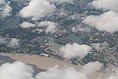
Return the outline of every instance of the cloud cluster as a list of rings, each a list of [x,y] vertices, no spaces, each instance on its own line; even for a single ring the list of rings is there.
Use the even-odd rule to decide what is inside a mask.
[[[1,65],[0,68],[0,79],[99,79],[97,78],[108,79],[116,79],[118,78],[118,74],[116,72],[112,73],[109,73],[109,75],[97,75],[100,74],[104,74],[101,71],[102,67],[103,69],[103,64],[97,61],[95,62],[91,62],[83,66],[79,69],[74,69],[76,68],[66,66],[62,68],[61,68],[58,66],[53,67],[48,69],[45,71],[43,71],[35,75],[34,74],[35,70],[31,66],[21,62],[17,61],[18,62],[10,63],[6,63]],[[103,72],[106,74],[107,74],[107,72]],[[94,75],[94,78],[93,77]]]
[[[71,67],[69,67],[62,69],[57,68],[59,67],[53,67],[55,68],[51,68],[46,71],[47,72],[42,72],[37,75],[36,78],[37,79],[79,79],[77,78],[84,79],[88,79],[85,73],[80,72]]]
[[[94,1],[90,3],[90,4],[96,8],[100,8],[108,10],[110,10],[98,16],[95,16],[91,15],[86,17],[84,21],[84,23],[88,24],[93,27],[94,27],[100,31],[104,31],[112,33],[116,31],[118,31],[118,21],[117,23],[118,17],[118,8],[117,10],[118,7],[117,2],[118,4],[118,0],[94,0]]]
[[[88,64],[84,65],[82,71],[89,75],[94,74],[94,72],[101,70],[103,68],[103,64],[97,61],[95,62],[89,62]]]
[[[60,54],[65,58],[69,59],[77,57],[83,58],[85,56],[90,52],[91,48],[90,46],[86,45],[80,45],[76,43],[72,44],[67,44],[61,48],[60,49]]]
[[[0,44],[7,44],[8,43],[6,39],[7,38],[4,38],[0,37]]]
[[[5,4],[5,0],[0,0],[0,5]]]
[[[116,66],[112,66],[108,68],[107,71],[108,72],[110,72],[109,77],[106,79],[117,79],[118,77],[118,67]]]
[[[33,75],[34,71],[32,67],[24,63],[20,62],[16,62],[12,63],[7,63],[0,66],[0,79],[88,79],[88,76],[90,75],[86,74],[86,71],[83,71],[85,69],[89,69],[89,70],[91,69],[93,70],[92,73],[97,72],[95,67],[97,66],[95,65],[99,65],[100,63],[99,64],[95,62],[88,64],[90,65],[85,65],[88,67],[86,68],[85,66],[83,67],[84,69],[82,70],[81,69],[79,70],[74,69],[76,68],[70,67],[59,68],[59,66],[56,66],[48,69],[48,70],[41,72],[36,75]],[[98,70],[100,70],[99,68]],[[95,71],[94,69],[95,68]],[[91,71],[90,72],[91,74]]]
[[[103,64],[97,61],[95,62],[91,62],[83,66],[81,67],[83,68],[78,69],[72,68],[74,67],[69,67],[67,66],[63,68],[59,68],[59,66],[56,66],[52,68],[49,68],[47,71],[43,72],[42,72],[35,76],[37,77],[34,78],[39,79],[98,79],[98,78],[102,79],[100,78],[105,79],[117,79],[118,78],[118,74],[114,73],[115,74],[110,73],[108,76],[104,75],[106,76],[102,75],[97,75],[99,74],[103,74],[101,71],[104,66],[103,65]],[[107,74],[107,72],[103,72],[106,74]]]
[[[2,64],[4,65],[0,66],[0,79],[33,79],[33,72],[34,72],[32,67],[29,66],[21,62],[17,62],[10,64],[11,63]]]
[[[55,5],[51,4],[49,4],[51,3],[46,0],[31,0],[31,1],[28,6],[24,7],[20,12],[20,16],[26,18],[32,18],[32,20],[37,20],[47,15],[48,14],[52,13],[55,9]]]
[[[58,27],[58,24],[54,22],[50,21],[46,21],[36,22],[34,24],[29,22],[24,21],[24,22],[19,25],[23,28],[28,28],[37,26],[46,28],[45,31],[47,34],[50,33],[52,34],[57,32],[58,30],[57,25]]]
[[[118,31],[118,21],[117,23],[118,19],[118,14],[116,14],[116,13],[112,11],[107,11],[109,12],[106,12],[98,16],[91,15],[85,18],[83,22],[90,25],[90,26],[94,27],[100,31],[105,31],[113,33],[114,31]]]
[[[93,43],[92,42],[91,47],[98,51],[102,52],[103,50],[108,48],[109,46],[110,45],[106,42],[102,43]]]
[[[8,16],[10,16],[12,11],[12,7],[9,6],[9,2],[5,2],[5,0],[0,0],[0,17],[5,18]]]
[[[118,76],[114,75],[113,75],[108,78],[106,79],[118,79]]]
[[[27,28],[34,27],[36,25],[29,22],[24,21],[24,22],[19,25],[23,28]]]
[[[75,1],[73,0],[47,0],[51,2],[63,3]]]
[[[14,38],[12,38],[7,46],[10,47],[14,48],[19,46],[19,41],[21,40]]]
[[[94,6],[97,8],[101,8],[108,9],[117,13],[118,13],[118,3],[117,5],[118,1],[118,0],[95,0],[91,3],[93,7]]]
[[[45,31],[46,31],[47,34],[50,33],[52,34],[57,32],[58,30],[57,26],[58,24],[54,22],[48,21],[43,21],[39,23],[38,26],[43,27],[47,27]]]

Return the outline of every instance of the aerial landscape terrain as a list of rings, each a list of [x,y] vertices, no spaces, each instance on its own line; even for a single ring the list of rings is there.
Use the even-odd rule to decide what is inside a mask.
[[[118,79],[118,0],[0,0],[0,79]]]

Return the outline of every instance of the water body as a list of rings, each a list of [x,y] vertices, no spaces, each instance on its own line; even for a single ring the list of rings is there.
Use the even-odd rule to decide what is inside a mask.
[[[79,65],[73,65],[68,63],[64,61],[56,60],[52,58],[37,56],[39,55],[32,55],[24,54],[20,54],[6,53],[0,53],[0,60],[5,60],[3,59],[8,60],[9,60],[9,57],[12,62],[11,58],[12,59],[18,61],[22,61],[23,62],[34,66],[35,68],[33,69],[37,70],[37,68],[41,69],[43,70],[41,71],[46,70],[51,67],[55,67],[53,66],[57,65],[61,68],[62,67],[63,68],[65,66],[69,67],[67,66],[74,67],[76,69],[81,69],[81,66]],[[95,73],[89,77],[92,79],[97,79],[99,76],[99,79],[105,79],[100,76],[101,75],[98,71],[98,73]],[[33,73],[36,74],[38,73],[42,70],[38,70],[37,73]]]

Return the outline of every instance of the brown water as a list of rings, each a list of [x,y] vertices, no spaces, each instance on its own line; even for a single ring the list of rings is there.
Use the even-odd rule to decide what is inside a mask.
[[[21,61],[28,64],[32,64],[38,66],[38,68],[44,69],[45,70],[51,67],[55,67],[53,66],[58,65],[61,69],[61,67],[68,66],[73,67],[77,69],[80,69],[82,67],[79,65],[74,65],[70,64],[65,61],[62,61],[57,59],[46,57],[44,57],[37,55],[21,54],[17,54],[9,53],[0,53],[1,56],[7,56],[11,58],[16,60],[17,61]],[[91,78],[89,79],[106,79],[100,76],[103,76],[99,73],[95,73],[89,77]]]

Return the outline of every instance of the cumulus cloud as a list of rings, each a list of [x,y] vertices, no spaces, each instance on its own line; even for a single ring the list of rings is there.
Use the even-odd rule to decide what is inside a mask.
[[[80,45],[76,43],[72,44],[67,44],[61,48],[60,49],[60,54],[65,58],[69,59],[77,57],[83,58],[85,56],[90,52],[91,48],[90,46],[86,45]]]
[[[0,66],[0,79],[33,79],[33,72],[34,72],[32,67],[29,66],[21,62],[16,62],[14,63],[10,63],[12,64],[8,63],[4,64]]]
[[[79,79],[77,78],[84,79],[88,79],[86,75],[86,74],[83,73],[78,71],[71,67],[61,68],[63,69],[61,69],[56,66],[52,68],[49,68],[47,71],[41,72],[38,74],[33,76],[34,71],[32,67],[28,65],[24,64],[26,63],[19,62],[15,62],[13,63],[8,63],[4,64],[1,66],[0,67],[0,79]]]
[[[108,78],[106,79],[118,79],[118,75],[112,75]]]
[[[91,3],[93,7],[94,6],[97,8],[101,8],[108,9],[117,13],[118,13],[118,0],[95,0]]]
[[[45,26],[54,25],[58,25],[54,22],[50,21],[43,21],[39,23],[38,26]]]
[[[12,38],[7,46],[9,47],[13,47],[14,48],[19,46],[19,41],[21,40],[14,38]]]
[[[105,49],[109,47],[109,44],[106,42],[102,43],[93,43],[91,44],[92,48],[94,48],[96,50],[101,52]]]
[[[74,67],[69,67],[67,66],[63,68],[59,68],[59,66],[56,66],[48,69],[47,71],[43,72],[42,72],[35,76],[37,77],[34,78],[39,79],[97,79],[99,76],[99,78],[106,79],[116,79],[117,77],[117,75],[111,75],[110,77],[106,76],[102,76],[100,75],[98,76],[98,74],[97,72],[99,72],[102,74],[104,73],[100,72],[101,70],[103,68],[103,64],[97,61],[95,62],[91,62],[83,66],[81,67],[83,68],[78,69],[72,68]],[[93,78],[93,74],[94,76],[97,75],[96,77]],[[97,73],[96,75],[95,72],[96,73]]]
[[[52,34],[57,32],[58,30],[57,26],[58,24],[54,22],[48,21],[43,21],[39,23],[38,26],[43,27],[47,27],[45,31],[47,32],[45,33],[51,33]]]
[[[4,38],[0,37],[0,44],[7,44],[9,42],[5,39],[7,38]]]
[[[60,3],[71,2],[75,0],[73,0],[47,0],[51,2],[56,2]]]
[[[54,25],[49,25],[46,30],[46,33],[53,33],[57,32],[57,27]]]
[[[24,22],[19,25],[23,28],[27,28],[34,27],[36,25],[29,22],[24,21]]]
[[[79,79],[77,78],[84,79],[88,79],[86,75],[86,74],[83,73],[78,71],[71,67],[69,67],[62,69],[57,68],[59,67],[53,67],[55,68],[51,68],[46,71],[47,72],[42,72],[37,75],[36,78],[37,79]]]
[[[13,8],[9,6],[9,2],[5,2],[5,0],[0,0],[0,17],[4,18],[11,15],[12,9]]]
[[[56,8],[55,5],[51,4],[49,4],[51,3],[46,0],[31,0],[31,1],[28,6],[24,7],[20,12],[20,16],[26,18],[32,18],[32,20],[37,20],[47,15],[48,14],[52,13],[55,9]]]
[[[105,31],[113,33],[114,31],[118,31],[118,21],[117,23],[118,19],[118,14],[117,14],[112,11],[107,11],[109,12],[106,12],[98,16],[91,15],[85,18],[83,22],[90,25],[90,26],[94,27],[99,30],[101,31]]]
[[[89,24],[89,25],[94,27],[101,31],[105,31],[113,33],[113,32],[118,31],[118,21],[117,23],[118,17],[118,13],[117,15],[118,11],[117,7],[118,8],[117,2],[118,4],[118,0],[94,0],[94,1],[90,3],[90,4],[96,8],[102,8],[107,10],[111,10],[109,11],[104,13],[99,16],[95,16],[91,15],[93,16],[87,16],[89,17],[85,18],[84,22],[87,24]]]
[[[90,75],[102,69],[103,68],[103,64],[97,61],[95,62],[89,62],[88,64],[84,65],[82,71],[89,75]]]
[[[53,67],[48,69],[45,71],[43,71],[35,75],[33,73],[35,72],[33,68],[32,67],[32,66],[26,64],[18,61],[17,62],[11,63],[6,63],[0,66],[0,79],[97,79],[99,77],[99,78],[104,77],[101,79],[105,78],[103,79],[117,79],[118,77],[117,73],[116,75],[114,74],[110,74],[109,78],[108,76],[104,76],[103,74],[103,76],[99,75],[99,76],[97,74],[96,78],[94,78],[91,76],[89,76],[94,74],[95,77],[95,74],[93,73],[96,73],[101,70],[101,69],[103,66],[104,65],[98,62],[99,61],[93,62],[91,62],[83,66],[79,69],[75,69],[74,67],[70,67],[66,66],[62,68],[61,68],[58,66]]]
[[[97,79],[99,78],[102,79],[100,78],[105,79],[117,79],[118,77],[117,75],[111,74],[111,76],[109,77],[105,75],[106,76],[102,75],[98,75],[97,71],[98,72],[101,74],[103,74],[101,71],[102,67],[103,69],[103,64],[97,61],[95,62],[91,62],[81,67],[83,68],[79,69],[76,69],[72,67],[68,67],[60,68],[58,66],[52,67],[54,68],[49,68],[47,71],[39,73],[35,78],[37,79]],[[106,71],[105,73],[107,73]],[[94,74],[94,78],[93,77]]]
[[[5,1],[5,0],[0,0],[0,5],[7,3]]]
[[[108,78],[105,79],[117,79],[118,77],[118,67],[113,65],[114,66],[111,66],[105,70],[108,70],[105,72],[109,72],[110,73]]]

